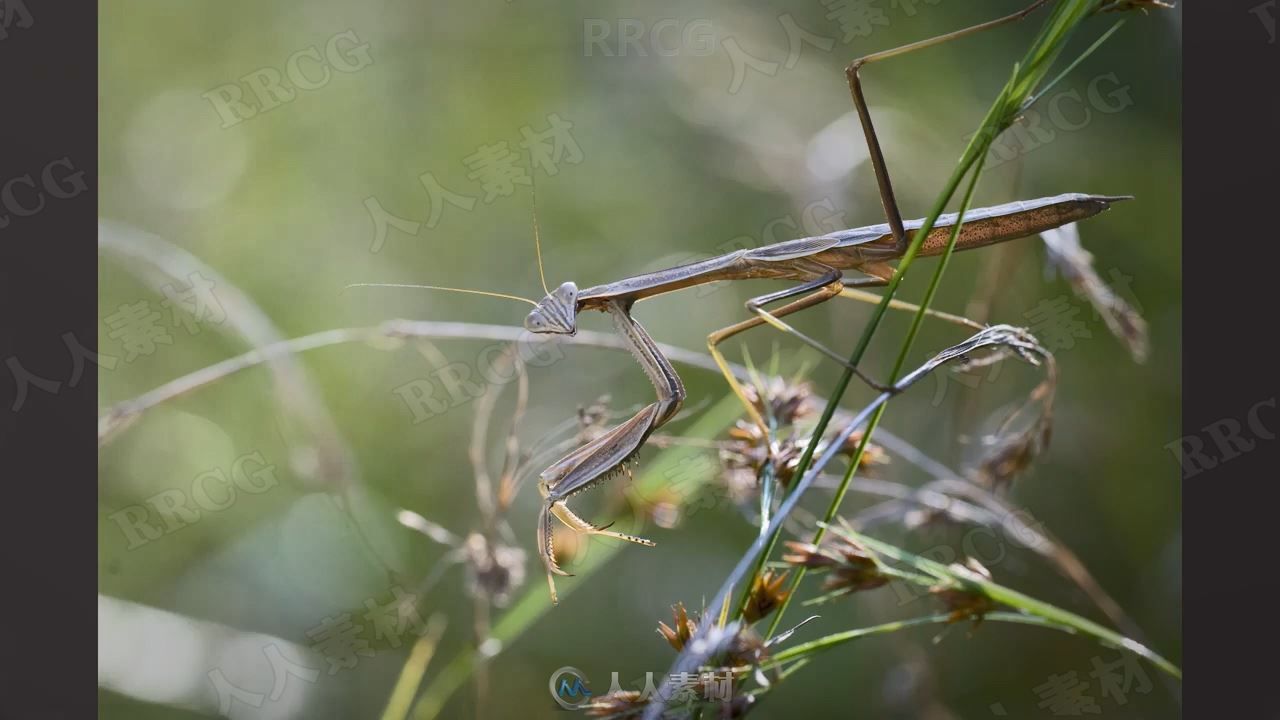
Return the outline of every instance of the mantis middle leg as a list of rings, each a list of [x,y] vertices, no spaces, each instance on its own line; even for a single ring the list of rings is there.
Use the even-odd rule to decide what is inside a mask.
[[[846,67],[845,73],[851,96],[859,117],[867,144],[882,203],[899,252],[905,252],[909,243],[882,151],[862,89],[860,70],[865,65],[941,44],[1020,20],[1046,4],[1049,0],[1036,0],[1027,7],[1009,15],[949,33],[865,56],[855,60]]]

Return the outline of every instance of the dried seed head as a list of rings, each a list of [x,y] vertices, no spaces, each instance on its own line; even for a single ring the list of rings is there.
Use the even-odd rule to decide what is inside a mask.
[[[914,530],[939,526],[959,524],[959,520],[947,508],[927,507],[922,507],[909,510],[903,514],[902,525],[909,530]]]
[[[1033,390],[1027,403],[1006,418],[1001,429],[983,440],[984,448],[982,456],[970,473],[971,479],[980,485],[994,491],[1006,490],[1017,477],[1027,470],[1049,445],[1052,432],[1052,409],[1054,376],[1052,375]],[[1028,409],[1034,411],[1038,405],[1039,413],[1025,429],[1010,431],[1005,427],[1013,424],[1019,414]]]
[[[773,419],[772,435],[765,433],[756,423],[742,418],[728,432],[729,440],[721,446],[720,457],[722,469],[720,480],[729,498],[737,505],[753,504],[759,493],[760,477],[767,464],[772,462],[775,480],[784,487],[789,486],[810,439],[804,421],[815,413],[812,385],[808,382],[787,380],[776,376],[758,380],[743,389],[747,399],[761,415]],[[865,467],[881,464],[888,459],[880,448],[869,445],[860,465]],[[860,436],[854,435],[854,448]]]
[[[789,571],[778,574],[771,570],[767,570],[755,578],[745,607],[743,617],[748,624],[753,623],[767,616],[787,599],[791,593],[781,588],[789,575]]]
[[[1088,301],[1104,320],[1111,333],[1123,342],[1136,363],[1144,363],[1149,350],[1147,325],[1137,310],[1110,287],[1098,274],[1093,266],[1093,256],[1082,247],[1077,226],[1073,223],[1062,227],[1046,231],[1041,234],[1048,252],[1048,258],[1070,284],[1076,295]],[[1123,281],[1128,279],[1112,273],[1113,280]],[[1159,6],[1169,7],[1161,3],[1143,3]]]
[[[868,440],[859,463],[859,470],[866,469],[870,466],[889,464],[889,456],[880,446]],[[841,449],[841,453],[851,458],[856,451],[863,438],[863,431],[854,431],[847,439]]]
[[[639,712],[648,705],[648,699],[642,691],[620,690],[596,698],[591,702],[583,707],[586,716],[604,718],[624,718],[638,716]]]
[[[820,546],[810,543],[789,540],[784,542],[789,552],[783,555],[783,561],[796,566],[812,569],[829,569],[840,565],[840,556],[830,545]]]
[[[523,585],[525,578],[526,554],[521,548],[491,542],[481,533],[472,533],[464,540],[463,551],[466,559],[468,592],[474,597],[485,598],[501,608],[508,604],[514,591]]]
[[[974,472],[975,478],[979,484],[994,491],[1001,491],[1008,488],[1017,477],[1030,467],[1047,446],[1051,433],[1051,425],[1046,422],[1037,422],[1035,426],[1022,433],[997,441],[986,453]]]
[[[638,718],[649,703],[653,693],[631,690],[619,690],[599,697],[582,707],[586,716],[616,720]],[[728,703],[720,703],[718,713],[714,717],[724,720],[732,720],[745,717],[750,708],[754,705],[754,696],[741,695],[733,698]],[[667,711],[662,714],[663,720],[672,720],[688,717],[679,711]],[[704,693],[700,682],[697,688],[700,696]]]
[[[673,611],[674,628],[668,626],[660,621],[658,625],[658,631],[676,651],[682,651],[685,645],[697,631],[697,623],[689,617],[682,603],[678,603],[671,607]]]
[[[812,386],[805,382],[790,382],[778,377],[771,377],[743,388],[748,400],[763,416],[772,418],[775,426],[776,453],[789,451],[786,446],[793,444],[788,438],[793,434],[793,427],[804,418],[813,413]],[[729,441],[723,446],[720,455],[725,472],[725,483],[731,488],[746,484],[731,476],[743,470],[751,470],[752,483],[771,456],[770,438],[754,422],[742,418],[728,431]],[[751,500],[755,493],[743,499]]]
[[[755,424],[747,420],[739,420],[727,432],[729,439],[721,448],[720,457],[722,465],[727,469],[745,468],[757,472],[769,458],[769,440]]]
[[[747,467],[726,467],[720,475],[720,481],[723,486],[726,497],[735,505],[745,505],[753,503],[759,492],[759,479],[757,471]]]
[[[978,627],[987,613],[996,609],[996,603],[978,590],[963,586],[958,582],[945,582],[930,588],[930,592],[936,596],[950,613],[947,623],[953,623],[972,618],[974,630]],[[952,569],[962,574],[966,572],[975,573],[987,579],[991,578],[991,572],[975,559],[969,557],[964,565],[952,564]]]
[[[754,707],[756,700],[756,696],[752,695],[736,695],[729,703],[720,703],[718,715],[716,717],[720,720],[733,720],[746,717],[749,711]]]
[[[730,641],[724,651],[723,660],[725,668],[730,668],[756,665],[767,659],[769,653],[763,638],[749,627],[743,625]]]
[[[781,443],[778,453],[779,465],[777,472],[778,481],[785,487],[790,487],[811,436],[806,435],[798,437],[794,436]],[[876,466],[887,464],[889,460],[887,453],[878,445],[868,442],[858,464],[858,470],[865,473]],[[842,445],[839,452],[848,459],[852,459],[864,435],[860,430],[851,434]],[[824,440],[816,450],[815,456],[819,456],[826,451],[829,441]],[[847,423],[849,418],[837,415],[833,423],[837,427]]]
[[[786,541],[789,552],[782,557],[784,561],[797,566],[830,572],[821,589],[847,594],[879,587],[888,583],[889,577],[882,573],[876,560],[862,547],[846,537],[838,535],[833,539],[818,545],[793,541]]]
[[[777,455],[776,479],[784,487],[790,487],[794,478],[805,449],[809,442],[809,435],[802,438],[797,438],[793,436],[780,443]]]
[[[727,432],[728,440],[720,444],[719,456],[721,471],[717,478],[720,487],[719,494],[736,506],[745,508],[757,506],[763,482],[769,477],[782,488],[789,488],[794,484],[799,466],[812,440],[812,424],[805,419],[814,414],[812,387],[808,382],[788,382],[776,376],[765,380],[760,380],[744,389],[747,398],[755,408],[774,420],[771,432],[766,432],[750,419],[740,419]],[[857,468],[864,473],[877,466],[888,463],[889,457],[880,446],[867,443]],[[862,433],[853,433],[839,450],[850,460],[862,439]],[[823,454],[831,439],[823,439],[814,450],[817,455]],[[835,425],[842,425],[842,419],[838,413]]]
[[[729,440],[722,445],[719,454],[721,470],[718,480],[724,489],[724,494],[736,505],[752,504],[759,495],[760,474],[768,460],[770,451],[768,440],[755,424],[746,420],[740,420],[728,432]]]
[[[761,473],[771,458],[769,440],[755,424],[741,419],[728,433],[730,438],[720,451],[722,471],[719,479],[730,499],[737,504],[754,504],[758,496]],[[804,432],[792,432],[776,438],[772,448],[775,480],[783,487],[790,487],[811,437]],[[873,443],[868,443],[859,463],[859,470],[864,472],[889,462],[889,456],[881,447]],[[841,454],[851,458],[862,438],[861,432],[854,432],[841,448]],[[816,450],[816,455],[821,455],[827,446],[824,441]],[[841,420],[838,416],[834,424],[839,425]]]
[[[793,382],[775,376],[764,380],[759,384],[754,383],[744,388],[747,398],[763,416],[773,418],[779,427],[789,426],[810,415],[815,411],[812,401],[812,384],[803,381]]]

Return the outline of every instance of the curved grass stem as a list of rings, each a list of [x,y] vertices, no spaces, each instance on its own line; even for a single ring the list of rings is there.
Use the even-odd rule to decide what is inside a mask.
[[[893,545],[845,528],[842,533],[873,551],[908,566],[915,571],[929,576],[932,580],[912,580],[922,583],[934,581],[958,584],[971,591],[980,593],[995,602],[1020,610],[1024,615],[1037,617],[1047,623],[1068,627],[1082,634],[1090,636],[1106,644],[1138,655],[1175,678],[1182,679],[1181,670],[1167,659],[1138,642],[1080,616],[1006,587],[960,567],[948,566],[907,552]],[[996,613],[989,613],[984,617],[991,618]]]

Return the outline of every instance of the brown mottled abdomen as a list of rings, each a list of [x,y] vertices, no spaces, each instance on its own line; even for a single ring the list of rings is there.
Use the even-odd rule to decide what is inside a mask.
[[[1029,201],[1018,201],[973,211],[967,214],[955,250],[965,250],[1025,237],[1091,217],[1109,208],[1112,202],[1129,198],[1076,194],[1069,194]],[[956,213],[942,215],[923,243],[920,254],[926,256],[942,254],[956,220]],[[909,232],[920,229],[922,222],[917,220],[905,224]]]

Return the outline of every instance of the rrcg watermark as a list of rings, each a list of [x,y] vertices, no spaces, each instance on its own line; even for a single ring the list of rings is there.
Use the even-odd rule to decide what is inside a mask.
[[[687,19],[665,18],[650,22],[632,18],[620,18],[616,20],[597,18],[585,18],[583,26],[583,48],[585,57],[645,57],[651,55],[670,57],[683,55],[700,57],[713,56],[717,52],[716,32],[713,23],[707,19]]]
[[[221,120],[223,129],[235,126],[246,120],[296,100],[299,91],[313,91],[328,86],[333,76],[333,71],[348,74],[364,69],[374,62],[368,42],[362,42],[354,30],[349,29],[334,35],[325,42],[323,54],[316,44],[294,52],[285,60],[283,73],[279,68],[269,66],[260,68],[240,77],[237,82],[220,85],[202,94],[211,104]],[[257,102],[257,106],[243,100],[245,95],[242,85],[248,87]]]
[[[145,499],[143,503],[126,506],[106,516],[118,526],[128,542],[126,550],[137,549],[159,538],[176,532],[201,520],[204,514],[216,513],[230,508],[237,500],[238,492],[260,495],[279,485],[275,465],[267,463],[261,452],[255,451],[236,458],[231,464],[228,472],[220,467],[215,467],[195,475],[188,488],[168,488]],[[159,524],[150,523],[153,511],[160,520]]]
[[[89,189],[84,179],[85,171],[77,170],[68,155],[48,163],[36,174],[28,173],[11,178],[0,185],[0,230],[12,223],[9,215],[27,217],[37,214],[45,208],[49,197],[62,200],[74,198]],[[19,192],[20,186],[26,186],[27,190],[21,190],[21,198]]]
[[[1229,417],[1218,420],[1203,427],[1200,433],[1185,436],[1165,445],[1183,469],[1182,479],[1188,479],[1255,449],[1261,441],[1275,440],[1276,436],[1272,426],[1278,399],[1272,397],[1259,402],[1250,407],[1245,414],[1243,423],[1238,419]],[[1208,436],[1214,448],[1208,448],[1203,436]],[[1262,413],[1269,408],[1269,418],[1264,420]]]
[[[1056,93],[1036,104],[1039,109],[1027,109],[1012,126],[993,141],[987,155],[986,168],[991,169],[1034,151],[1058,138],[1061,133],[1075,132],[1088,126],[1096,117],[1095,113],[1109,115],[1121,112],[1134,104],[1129,84],[1122,84],[1115,73],[1107,73],[1091,79],[1083,93],[1075,88]]]

